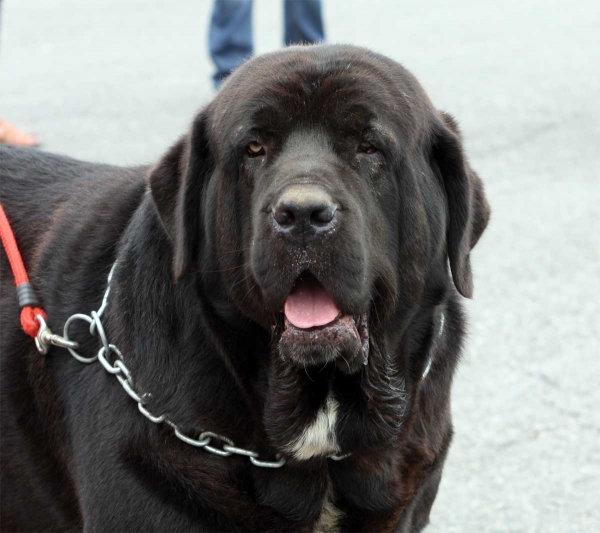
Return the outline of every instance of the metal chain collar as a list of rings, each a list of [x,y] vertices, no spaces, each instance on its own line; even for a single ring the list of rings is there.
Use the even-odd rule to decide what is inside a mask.
[[[125,391],[136,403],[141,414],[154,424],[164,423],[172,428],[176,437],[185,443],[223,457],[238,455],[247,457],[254,466],[266,468],[280,468],[286,464],[286,459],[276,454],[276,461],[259,460],[259,453],[243,448],[237,447],[231,439],[210,431],[202,431],[196,439],[184,434],[176,424],[167,418],[167,413],[156,417],[145,406],[151,398],[151,393],[141,393],[136,390],[132,374],[124,361],[123,356],[119,349],[108,341],[101,319],[106,309],[111,288],[110,284],[117,264],[115,261],[108,276],[108,284],[99,310],[91,312],[89,316],[85,314],[74,314],[65,323],[62,337],[51,335],[45,324],[40,323],[45,332],[39,334],[40,341],[44,335],[48,342],[67,349],[77,361],[88,364],[99,361],[104,369],[110,374],[115,376]],[[72,323],[77,320],[88,322],[90,334],[99,338],[102,345],[95,357],[85,357],[76,352],[77,343],[69,339],[69,329]],[[351,454],[329,455],[329,459],[340,461]],[[115,354],[114,364],[110,362],[111,354]],[[221,442],[219,447],[213,445],[213,440]]]

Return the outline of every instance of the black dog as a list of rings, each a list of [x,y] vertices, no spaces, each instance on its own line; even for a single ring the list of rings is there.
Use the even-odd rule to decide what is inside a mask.
[[[19,327],[19,311],[6,258],[1,252],[2,530],[12,531],[418,531],[426,526],[452,435],[449,394],[465,326],[458,295],[471,297],[472,281],[469,254],[488,222],[489,209],[479,177],[468,167],[455,121],[435,109],[416,79],[393,60],[350,45],[291,48],[251,60],[238,70],[194,121],[190,131],[152,168],[125,169],[84,163],[43,153],[0,148],[1,198],[52,330],[59,334],[70,315],[100,309],[111,265],[116,264],[102,321],[110,347],[100,354],[141,403],[141,410],[100,363],[82,364],[57,346],[43,357]],[[101,346],[99,324],[75,318],[68,330],[82,356],[93,357]]]

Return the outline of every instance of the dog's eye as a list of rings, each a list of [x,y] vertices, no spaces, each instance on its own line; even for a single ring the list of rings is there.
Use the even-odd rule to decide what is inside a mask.
[[[372,154],[377,151],[376,147],[371,144],[371,143],[367,141],[363,141],[359,144],[358,151],[368,154]]]
[[[250,157],[254,157],[262,155],[264,155],[265,151],[263,146],[259,143],[253,141],[248,144],[247,148],[247,152]]]

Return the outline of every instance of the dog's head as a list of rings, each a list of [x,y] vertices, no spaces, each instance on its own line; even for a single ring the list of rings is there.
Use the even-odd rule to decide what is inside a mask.
[[[368,361],[370,336],[386,330],[391,321],[409,320],[423,302],[427,289],[445,292],[450,276],[461,295],[470,297],[473,289],[469,254],[487,224],[489,210],[480,181],[465,159],[459,133],[452,118],[436,110],[416,79],[395,61],[359,48],[347,46],[294,47],[251,60],[236,71],[214,99],[196,118],[189,134],[168,153],[150,175],[150,184],[158,213],[174,244],[173,266],[175,278],[198,272],[206,290],[234,305],[237,312],[270,331],[283,359],[296,366],[323,365],[343,358],[340,368],[353,375]]]

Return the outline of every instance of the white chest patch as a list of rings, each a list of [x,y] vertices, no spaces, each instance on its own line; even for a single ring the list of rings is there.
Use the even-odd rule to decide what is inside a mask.
[[[305,428],[296,439],[287,446],[287,451],[298,459],[305,460],[315,456],[319,456],[337,454],[340,450],[336,440],[335,429],[337,419],[339,403],[329,394],[323,406],[319,411],[314,421]]]
[[[340,520],[343,516],[342,512],[334,506],[333,501],[331,486],[329,486],[323,503],[323,507],[318,521],[314,529],[314,533],[338,533],[340,530],[338,525]]]

